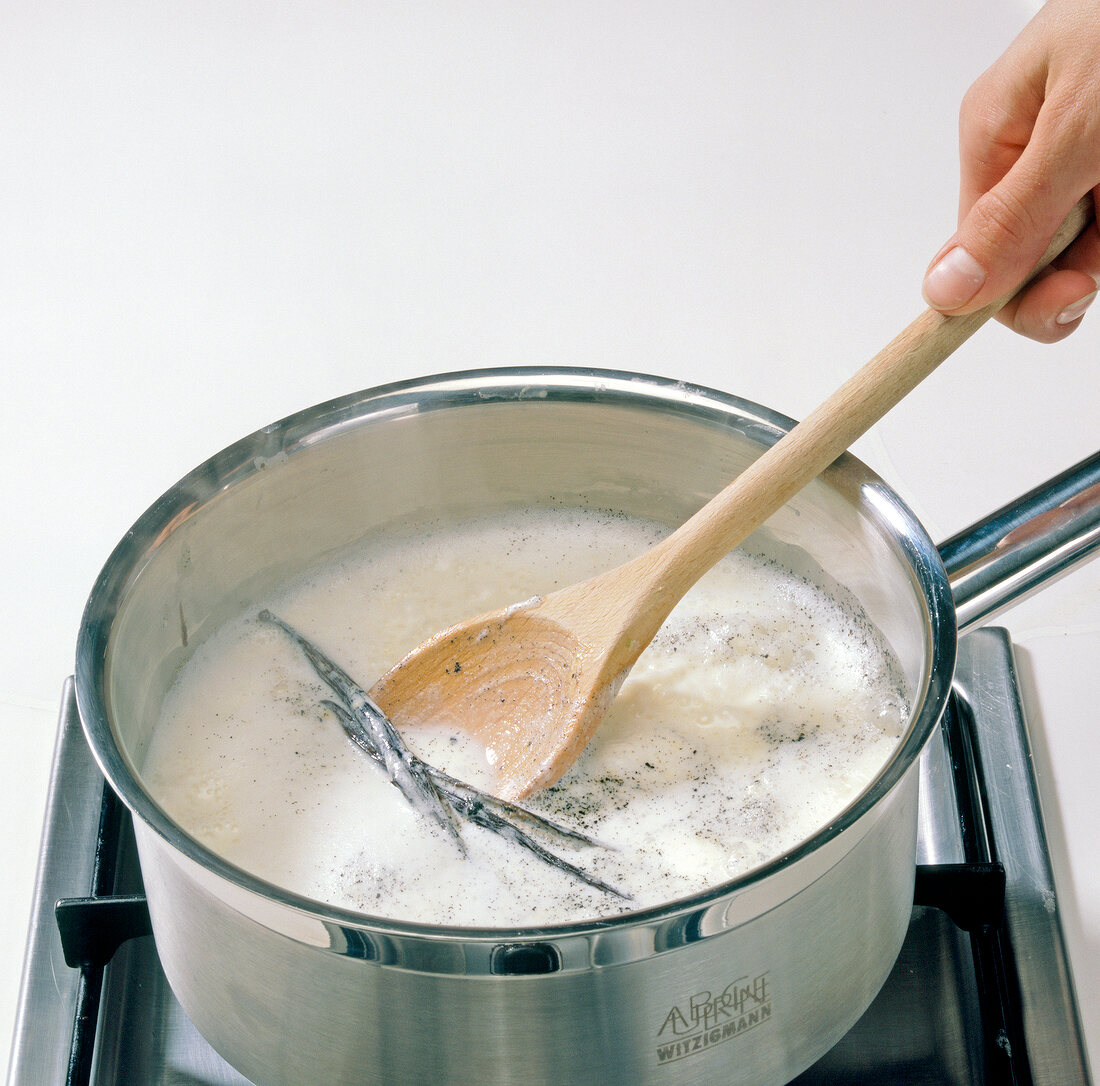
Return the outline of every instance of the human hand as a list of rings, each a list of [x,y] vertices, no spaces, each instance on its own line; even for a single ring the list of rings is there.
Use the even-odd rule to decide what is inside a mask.
[[[950,314],[969,313],[999,299],[1023,281],[1041,257],[1055,231],[1077,201],[1091,190],[1096,210],[1100,213],[1100,5],[1094,0],[1049,0],[1004,54],[967,92],[960,111],[960,171],[959,228],[934,258],[924,280],[924,297],[931,307]],[[1041,342],[1055,342],[1070,334],[1078,325],[1100,282],[1100,230],[1095,219],[1051,267],[1002,309],[997,318],[1017,332]]]

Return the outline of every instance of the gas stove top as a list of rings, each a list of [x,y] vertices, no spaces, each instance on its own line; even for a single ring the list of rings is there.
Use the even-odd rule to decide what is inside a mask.
[[[891,977],[862,1019],[830,1053],[796,1080],[799,1086],[822,1083],[1049,1084],[1086,1084],[1090,1082],[1071,975],[1062,936],[1011,645],[1004,630],[984,629],[962,638],[954,691],[945,717],[923,754],[916,894],[909,933]],[[149,928],[128,813],[105,785],[83,740],[70,684],[65,690],[8,1086],[143,1084],[147,1086],[249,1086],[196,1032],[165,983]]]

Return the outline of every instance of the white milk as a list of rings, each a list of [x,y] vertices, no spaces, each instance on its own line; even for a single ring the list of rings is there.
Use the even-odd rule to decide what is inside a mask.
[[[283,632],[246,614],[200,646],[170,691],[144,767],[148,786],[170,816],[199,841],[254,875],[314,899],[372,914],[436,924],[493,926],[534,925],[602,916],[665,902],[728,880],[784,853],[826,824],[864,790],[896,746],[909,712],[895,666],[867,623],[800,578],[764,560],[736,552],[710,571],[681,603],[634,668],[584,757],[558,785],[529,799],[528,805],[596,837],[612,848],[552,849],[631,896],[628,902],[583,885],[480,827],[463,825],[467,858],[411,808],[381,769],[352,744],[321,700],[332,696]],[[661,527],[611,514],[544,509],[368,539],[361,550],[308,575],[265,604],[347,670],[365,688],[422,639],[457,620],[580,580],[637,554],[667,532]],[[431,763],[470,777],[484,768],[455,760],[479,757],[447,739],[411,732],[406,740]]]

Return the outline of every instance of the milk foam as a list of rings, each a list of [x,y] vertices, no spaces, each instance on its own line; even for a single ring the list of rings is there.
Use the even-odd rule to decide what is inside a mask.
[[[263,879],[318,900],[368,913],[436,924],[526,926],[602,916],[668,901],[728,880],[782,854],[828,823],[868,785],[895,748],[909,714],[896,666],[868,621],[798,576],[764,559],[735,551],[710,571],[683,600],[631,672],[603,725],[574,769],[556,786],[532,797],[528,804],[615,847],[567,851],[569,859],[631,895],[628,904],[579,883],[479,827],[464,824],[467,858],[412,810],[378,767],[349,742],[321,701],[330,695],[286,636],[249,613],[216,633],[196,650],[169,692],[144,766],[148,787],[171,817],[213,851]],[[460,619],[580,580],[637,554],[666,533],[664,527],[616,515],[562,509],[518,512],[380,536],[264,601],[366,687],[429,634]],[[427,761],[475,783],[485,779],[484,753],[448,735],[416,731],[405,738]]]

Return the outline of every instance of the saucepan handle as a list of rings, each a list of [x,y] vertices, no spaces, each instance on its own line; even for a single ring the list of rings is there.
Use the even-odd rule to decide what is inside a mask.
[[[1100,451],[942,543],[939,547],[951,584],[960,632],[986,620],[997,611],[1017,601],[1094,554],[1100,546]]]

